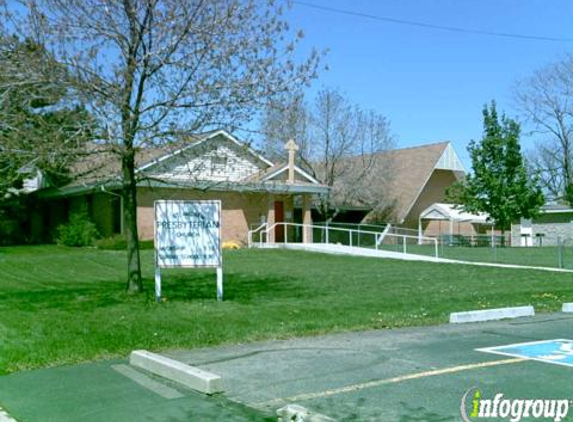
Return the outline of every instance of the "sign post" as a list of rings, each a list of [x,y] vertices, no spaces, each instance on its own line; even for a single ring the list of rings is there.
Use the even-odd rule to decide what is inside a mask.
[[[221,200],[208,201],[159,200],[154,202],[155,220],[155,293],[157,302],[161,299],[161,268],[195,268],[199,267],[216,268],[217,292],[217,301],[223,301],[223,280],[221,238]]]

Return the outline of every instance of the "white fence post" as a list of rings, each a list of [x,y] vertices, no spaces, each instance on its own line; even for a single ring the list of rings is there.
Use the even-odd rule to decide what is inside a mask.
[[[407,253],[406,246],[406,238],[405,236],[401,237],[403,238],[403,253],[405,254]]]
[[[349,246],[352,247],[353,245],[352,234],[353,236],[353,231],[351,228],[349,231]]]

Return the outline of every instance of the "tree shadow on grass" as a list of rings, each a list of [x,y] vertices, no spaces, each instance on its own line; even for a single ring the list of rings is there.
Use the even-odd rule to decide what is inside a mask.
[[[29,290],[20,290],[0,293],[0,309],[16,309],[27,312],[49,309],[61,309],[83,311],[88,311],[99,308],[111,307],[126,303],[151,304],[154,300],[154,278],[143,278],[146,291],[142,294],[130,295],[126,293],[124,281],[96,281],[88,283],[51,286]],[[249,303],[280,298],[284,300],[302,299],[316,294],[311,287],[293,278],[285,277],[252,276],[239,273],[229,273],[224,275],[224,300],[242,303]],[[162,296],[171,301],[187,302],[216,300],[216,279],[215,270],[171,270],[162,272]]]
[[[2,307],[11,308],[15,308],[21,311],[35,311],[43,309],[55,309],[78,310],[84,311],[99,308],[118,305],[128,300],[123,283],[95,282],[93,283],[79,286],[77,285],[67,287],[49,288],[42,290],[30,290],[5,293],[0,294],[0,303]]]
[[[310,288],[293,278],[279,277],[246,276],[242,274],[230,273],[224,275],[224,300],[242,303],[248,303],[270,298],[294,299],[308,297]],[[209,300],[216,300],[216,278],[215,271],[207,272],[202,270],[195,273],[170,271],[162,275],[162,295],[172,301]],[[152,286],[154,280],[147,279],[145,285]]]

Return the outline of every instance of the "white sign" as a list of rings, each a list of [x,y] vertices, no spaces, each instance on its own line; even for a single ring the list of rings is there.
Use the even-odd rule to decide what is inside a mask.
[[[161,295],[161,277],[160,268],[176,268],[209,267],[217,269],[217,299],[222,300],[223,293],[221,235],[221,201],[216,200],[208,201],[159,200],[154,202],[155,220],[155,280],[156,298],[159,302]]]
[[[162,268],[185,267],[221,267],[221,201],[173,201],[163,200],[154,202],[155,212],[155,235],[156,265]]]

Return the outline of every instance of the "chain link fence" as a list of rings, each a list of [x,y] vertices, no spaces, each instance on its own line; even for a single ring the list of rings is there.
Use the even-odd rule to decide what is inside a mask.
[[[556,237],[556,238],[533,239],[529,246],[512,245],[508,237],[486,235],[482,236],[446,236],[439,236],[439,256],[443,258],[467,261],[506,264],[525,266],[551,267],[567,269],[573,269],[573,239]]]

